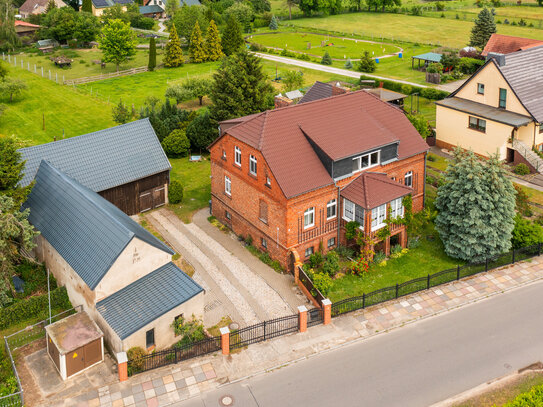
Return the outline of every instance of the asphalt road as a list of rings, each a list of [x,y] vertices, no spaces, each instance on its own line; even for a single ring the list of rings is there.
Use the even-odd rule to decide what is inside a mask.
[[[234,407],[303,406],[317,407],[322,406],[406,407],[430,405],[543,359],[543,283],[536,283],[396,330],[328,352],[274,371],[223,387],[197,398],[176,405],[186,407],[222,406],[218,401],[225,395],[232,395]]]

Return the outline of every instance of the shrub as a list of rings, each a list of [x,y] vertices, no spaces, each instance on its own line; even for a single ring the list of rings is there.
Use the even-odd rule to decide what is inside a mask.
[[[436,10],[439,11],[444,11],[445,9],[445,4],[441,2],[437,2],[436,5]]]
[[[306,61],[310,61],[311,60],[309,56],[307,54],[303,53],[304,54],[299,54],[297,55],[297,59],[298,59]]]
[[[530,391],[523,393],[519,395],[514,399],[502,405],[502,407],[532,407],[539,406],[543,405],[543,384],[538,386],[534,386]]]
[[[321,253],[320,252],[316,252],[309,257],[309,264],[311,268],[318,268],[323,264],[324,260],[324,259]]]
[[[406,114],[407,117],[415,128],[423,138],[425,138],[430,135],[431,129],[430,125],[427,119],[421,114],[411,115],[413,114]]]
[[[376,264],[378,264],[382,262],[386,259],[386,256],[384,252],[378,252],[374,254],[373,262]]]
[[[181,203],[183,198],[183,187],[180,181],[176,180],[172,180],[174,181],[171,181],[168,190],[168,199],[170,203],[175,204]]]
[[[375,60],[371,58],[368,51],[365,51],[360,60],[356,64],[356,70],[362,72],[373,73],[376,69],[376,64]]]
[[[347,240],[350,240],[356,238],[357,236],[360,225],[358,222],[354,221],[350,221],[345,225],[345,229],[346,233],[345,236]]]
[[[350,59],[347,59],[347,60],[344,65],[345,69],[352,69],[353,67],[353,65]]]
[[[429,64],[426,70],[426,72],[431,73],[441,73],[443,70],[443,65],[440,63],[432,63],[430,64]]]
[[[191,320],[187,320],[182,316],[177,318],[172,324],[174,331],[176,336],[181,336],[181,340],[176,343],[173,347],[183,347],[192,343],[197,342],[205,338],[204,327],[201,320],[196,319],[193,315]]]
[[[519,164],[515,166],[514,171],[515,174],[520,175],[525,175],[530,174],[531,171],[527,165],[523,163],[519,163]]]
[[[517,214],[515,218],[515,225],[512,234],[512,239],[511,241],[514,249],[518,249],[523,247],[535,245],[543,242],[543,228],[539,225],[528,220]]]
[[[147,353],[143,348],[139,347],[131,347],[127,352],[127,357],[130,362],[129,367],[130,371],[128,375],[142,371],[144,366],[144,360],[143,358]]]
[[[401,245],[397,244],[398,245],[394,245],[391,249],[391,254],[397,254],[402,252],[402,248]]]
[[[327,255],[324,263],[322,267],[323,272],[331,276],[335,275],[339,270],[340,269],[339,258],[339,254],[334,251],[330,251]]]
[[[245,239],[245,243],[248,245],[252,245],[253,241],[253,239],[251,235],[249,233]]]
[[[314,273],[312,279],[315,286],[321,293],[325,298],[328,294],[333,285],[333,282],[331,278],[328,274],[322,273]]]
[[[164,150],[168,157],[178,157],[183,156],[187,153],[190,148],[190,142],[186,135],[185,131],[177,129],[169,134],[162,142],[162,146]]]
[[[463,57],[462,59],[461,57],[459,64],[458,63],[458,68],[462,73],[467,74],[473,74],[480,66],[484,65],[484,61],[479,59],[468,57]]]
[[[517,212],[518,212],[524,216],[532,216],[533,214],[528,202],[529,202],[529,198],[525,191],[519,186],[515,184],[514,185],[516,192],[516,208]]]
[[[417,16],[421,16],[422,14],[422,6],[417,5],[413,5],[415,6],[412,6],[410,11],[412,15]]]
[[[339,245],[338,247],[333,250],[338,253],[339,256],[345,259],[349,258],[353,258],[355,254],[354,250],[346,246]]]
[[[332,60],[328,52],[326,50],[322,58],[320,63],[324,65],[332,65]]]

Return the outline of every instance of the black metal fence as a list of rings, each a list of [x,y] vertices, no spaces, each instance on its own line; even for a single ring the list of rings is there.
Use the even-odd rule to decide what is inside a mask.
[[[251,344],[256,343],[287,334],[297,332],[299,327],[299,318],[297,314],[281,317],[266,321],[234,331],[230,332],[230,349],[236,349],[245,347]]]
[[[541,254],[542,247],[541,243],[536,245],[530,246],[510,251],[495,258],[476,263],[470,263],[411,280],[392,286],[382,288],[361,296],[349,298],[333,303],[331,307],[332,318],[350,312],[361,309],[434,287],[443,284],[493,269],[515,263]]]
[[[299,280],[302,284],[316,301],[317,301],[320,306],[322,306],[322,302],[325,298],[324,296],[313,283],[313,282],[305,272],[302,267],[298,266],[299,276]]]

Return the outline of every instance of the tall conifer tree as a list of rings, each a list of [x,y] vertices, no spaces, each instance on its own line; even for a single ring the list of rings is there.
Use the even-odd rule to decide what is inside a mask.
[[[212,61],[216,61],[220,59],[224,55],[222,51],[221,43],[221,39],[219,35],[219,32],[214,20],[211,20],[208,27],[206,38],[205,46],[206,48],[207,60]]]
[[[202,36],[202,33],[198,22],[197,20],[191,34],[189,49],[189,54],[192,62],[199,63],[203,62],[207,60],[206,49]]]
[[[170,31],[169,39],[165,49],[164,64],[165,67],[175,67],[182,66],[184,61],[180,42],[175,25],[176,24],[172,24]]]
[[[232,55],[237,51],[243,46],[244,42],[242,35],[241,28],[238,22],[232,14],[228,19],[226,27],[222,37],[222,47],[224,54],[228,55]]]
[[[494,33],[496,33],[496,25],[494,20],[494,16],[491,11],[486,8],[484,8],[479,14],[474,23],[474,27],[472,28],[470,40],[470,45],[474,47],[484,48],[490,37]]]

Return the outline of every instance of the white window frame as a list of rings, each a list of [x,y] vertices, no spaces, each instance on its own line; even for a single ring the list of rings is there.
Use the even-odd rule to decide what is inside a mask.
[[[413,171],[407,171],[409,172],[405,173],[404,180],[404,185],[412,188],[413,186]],[[407,181],[407,180],[409,179],[409,185]]]
[[[343,207],[343,219],[344,219],[349,222],[354,221],[355,219],[356,212],[356,208],[354,203],[344,198]],[[352,213],[352,219],[347,216],[347,206],[350,206],[352,203],[352,211],[348,211]]]
[[[373,209],[372,210],[371,230],[374,231],[386,226],[385,219],[386,221],[387,208],[387,204],[384,204],[380,206]]]
[[[335,237],[331,237],[333,238],[329,238],[327,243],[327,247],[329,248],[335,246],[336,246]],[[331,242],[332,240],[332,244]]]
[[[390,203],[391,217],[392,219],[399,218],[403,218],[404,215],[403,198],[397,198],[399,199],[392,200]]]
[[[229,176],[225,176],[225,193],[229,196],[231,196],[231,178]]]
[[[327,203],[327,220],[333,219],[337,217],[337,200],[335,199],[331,200]],[[334,213],[332,216],[328,216],[328,209],[333,207],[334,209]]]
[[[353,158],[353,162],[357,161],[357,169],[354,169],[351,171],[354,173],[358,172],[380,165],[380,150],[370,153],[366,154]],[[368,157],[368,165],[362,168],[362,160],[364,157]],[[375,153],[377,155],[377,159],[376,163],[372,164],[371,155],[372,157]],[[353,163],[353,168],[354,168],[354,164]]]
[[[311,207],[304,211],[304,229],[306,229],[314,226],[315,224],[315,207]],[[308,217],[311,216],[311,222],[308,222]]]
[[[241,167],[241,149],[239,147],[235,146],[235,164]]]
[[[250,174],[257,176],[257,159],[255,156],[251,155],[250,154],[250,159],[249,170]],[[253,169],[253,164],[254,166],[254,172]]]

